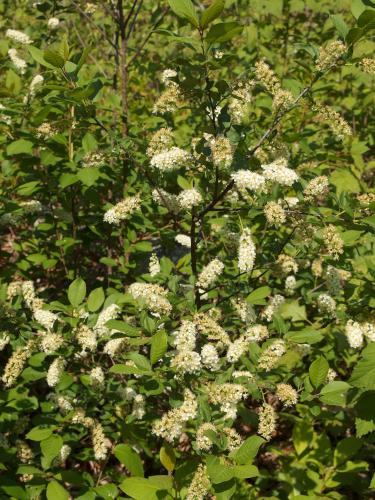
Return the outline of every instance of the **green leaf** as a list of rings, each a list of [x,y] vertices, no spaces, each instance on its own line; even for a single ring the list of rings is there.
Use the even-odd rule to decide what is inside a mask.
[[[350,385],[346,382],[340,381],[333,381],[323,387],[320,393],[319,399],[324,403],[329,405],[340,406],[346,406],[346,392],[350,389]]]
[[[216,0],[202,13],[201,17],[200,24],[202,28],[205,28],[220,15],[223,10],[225,6],[225,1],[223,0]]]
[[[44,465],[43,463],[44,468],[48,468],[54,458],[58,456],[61,449],[63,445],[63,439],[58,435],[52,435],[48,438],[43,440],[40,445],[43,456],[45,459]]]
[[[33,441],[42,441],[50,437],[55,429],[57,427],[55,426],[51,426],[39,425],[41,426],[37,426],[32,429],[26,434],[26,438]]]
[[[343,16],[340,14],[336,14],[330,16],[334,25],[336,28],[338,32],[343,39],[347,36],[349,29],[347,25],[344,20]]]
[[[228,481],[234,477],[234,473],[232,469],[220,463],[219,459],[213,456],[209,456],[207,459],[207,472],[210,479],[213,484],[219,484]]]
[[[191,0],[168,0],[169,5],[176,15],[180,17],[188,20],[193,26],[197,28],[199,24],[198,16],[195,10],[195,8]]]
[[[330,177],[330,181],[336,188],[338,194],[347,192],[350,193],[360,193],[361,187],[357,179],[349,170],[341,168],[337,168]]]
[[[129,445],[123,444],[118,444],[114,450],[114,454],[119,461],[128,469],[132,476],[137,476],[144,477],[144,471],[142,462],[139,456]]]
[[[291,342],[298,343],[303,343],[314,344],[319,342],[323,339],[323,335],[317,331],[312,329],[307,328],[300,331],[289,332],[285,335],[285,339]]]
[[[69,494],[67,490],[55,480],[53,480],[47,485],[46,496],[47,500],[69,500]]]
[[[62,189],[63,189],[79,181],[76,175],[74,174],[67,173],[63,173],[60,177],[59,180],[59,184]]]
[[[371,343],[365,348],[362,353],[362,357],[353,370],[349,383],[354,386],[358,388],[371,390],[375,390],[375,344]]]
[[[118,488],[113,484],[106,484],[99,486],[95,487],[95,491],[99,496],[101,498],[108,500],[114,499],[118,497]]]
[[[271,291],[270,287],[266,286],[261,287],[254,290],[247,296],[246,301],[250,303],[250,304],[259,305],[263,305],[267,302],[263,299],[271,295]]]
[[[310,445],[312,441],[313,435],[313,431],[311,425],[311,423],[305,420],[298,420],[295,424],[293,429],[292,438],[294,447],[298,455],[301,455]]]
[[[261,436],[253,435],[246,439],[238,449],[230,453],[231,458],[233,458],[237,464],[242,465],[249,464],[255,457],[260,447],[265,441]]]
[[[36,47],[32,46],[28,46],[27,48],[31,55],[34,60],[44,66],[50,69],[54,69],[54,66],[45,60],[42,50],[41,50]]]
[[[208,44],[223,42],[227,41],[234,37],[242,32],[243,28],[242,26],[235,22],[227,22],[225,23],[219,23],[212,26],[207,34],[205,39]]]
[[[10,143],[7,147],[7,155],[11,156],[12,155],[23,154],[27,154],[32,155],[33,151],[33,143],[30,141],[22,139],[20,139]]]
[[[167,443],[165,443],[161,448],[159,454],[160,460],[162,464],[169,473],[170,473],[174,470],[176,462],[176,457],[174,453],[173,447]]]
[[[79,278],[76,278],[70,285],[68,291],[68,297],[69,301],[74,307],[78,307],[81,304],[85,297],[86,293],[86,285],[83,279]]]
[[[104,291],[102,287],[100,287],[95,289],[90,293],[88,297],[87,304],[88,309],[90,312],[94,312],[98,310],[102,305],[103,304],[105,299],[105,295]]]
[[[357,453],[363,444],[361,440],[357,438],[353,437],[349,437],[340,441],[337,446],[334,452],[334,466],[338,466],[338,465],[342,464]]]
[[[63,67],[65,62],[63,57],[57,52],[53,50],[49,49],[46,49],[43,54],[44,60],[48,62],[50,64],[55,68],[61,68]]]
[[[133,337],[139,337],[141,333],[140,329],[138,329],[128,324],[123,321],[115,320],[109,320],[106,324],[107,327],[114,330],[124,333],[128,336]]]
[[[98,168],[92,167],[85,167],[77,171],[76,175],[81,182],[87,186],[92,186],[98,180],[100,176],[100,172]]]
[[[328,372],[329,368],[329,365],[326,359],[322,355],[310,365],[309,370],[309,376],[312,384],[315,388],[323,384],[327,377]]]
[[[375,11],[373,10],[365,10],[359,17],[357,21],[357,23],[360,28],[371,28],[375,27]]]
[[[306,308],[304,305],[300,305],[296,299],[291,301],[285,301],[279,308],[278,312],[284,319],[290,318],[292,322],[304,321],[307,319],[306,314]]]
[[[128,374],[143,375],[148,374],[153,372],[151,372],[142,370],[134,366],[124,365],[126,364],[116,364],[111,367],[109,371],[112,373],[121,374]]]
[[[39,182],[37,181],[33,181],[23,184],[17,188],[17,193],[22,196],[28,196],[39,190],[41,186]]]
[[[259,476],[259,471],[257,467],[253,465],[238,465],[233,468],[233,472],[235,477],[239,479],[246,479]]]
[[[364,30],[360,28],[353,28],[351,29],[350,29],[347,35],[345,40],[347,44],[353,44],[359,40],[361,39],[364,34]]]
[[[161,497],[157,495],[157,491],[167,490],[173,487],[172,478],[165,476],[163,481],[158,481],[154,479],[158,476],[154,476],[154,478],[151,477],[147,479],[143,478],[136,477],[126,478],[120,485],[120,489],[125,493],[132,498],[136,500],[157,500]]]
[[[167,335],[164,330],[160,330],[152,336],[151,343],[150,358],[151,364],[155,364],[156,362],[162,358],[167,349]]]

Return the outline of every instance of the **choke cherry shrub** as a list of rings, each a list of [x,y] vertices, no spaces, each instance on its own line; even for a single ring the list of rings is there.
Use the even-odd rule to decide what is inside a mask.
[[[336,12],[335,2],[268,1],[197,2],[174,0],[158,5],[115,2],[93,3],[69,1],[0,4],[5,16],[0,44],[2,85],[0,118],[1,164],[0,192],[1,256],[1,348],[0,498],[94,499],[99,498],[169,499],[328,498],[371,498],[375,419],[374,228],[373,160],[370,154],[375,63],[371,56],[375,12],[373,2],[358,0]]]

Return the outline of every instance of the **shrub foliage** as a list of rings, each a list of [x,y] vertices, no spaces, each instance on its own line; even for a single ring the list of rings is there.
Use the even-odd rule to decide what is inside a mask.
[[[160,2],[2,1],[1,8],[0,201],[0,346],[1,352],[0,497],[22,499],[188,499],[317,499],[372,498],[375,423],[374,210],[373,170],[375,5],[372,1],[290,0],[171,0]]]

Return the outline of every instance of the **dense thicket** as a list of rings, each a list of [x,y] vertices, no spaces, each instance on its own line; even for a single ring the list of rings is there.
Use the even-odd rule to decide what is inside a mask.
[[[127,498],[139,500],[172,499],[372,499],[375,425],[374,210],[374,54],[375,3],[370,0],[341,1],[324,0],[106,1],[1,1],[0,6],[0,145],[0,360],[0,498],[61,500]]]

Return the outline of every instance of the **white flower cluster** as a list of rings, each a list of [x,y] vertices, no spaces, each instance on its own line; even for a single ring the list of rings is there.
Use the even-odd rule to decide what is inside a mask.
[[[228,138],[224,136],[220,136],[216,137],[209,137],[209,145],[211,150],[212,160],[213,164],[218,167],[228,168],[231,164],[233,159],[233,148]]]
[[[285,299],[282,295],[277,294],[271,298],[270,297],[269,302],[261,314],[261,317],[265,319],[266,321],[271,322],[274,314],[276,313],[280,306],[284,303]]]
[[[251,232],[249,228],[244,228],[239,240],[238,259],[238,268],[240,272],[251,272],[254,266],[256,255],[256,248],[254,243],[252,239]]]
[[[48,330],[52,329],[55,322],[58,318],[58,316],[50,311],[41,309],[37,309],[32,312],[36,321]]]
[[[25,60],[19,57],[17,50],[13,48],[12,48],[8,50],[8,54],[12,62],[17,70],[19,71],[21,75],[25,73],[27,66],[27,64]]]
[[[153,253],[150,258],[148,267],[149,269],[149,274],[153,277],[160,273],[160,263],[158,258],[156,254],[154,253]]]
[[[202,347],[201,352],[201,361],[202,363],[208,370],[213,371],[217,371],[219,368],[219,360],[220,362],[219,355],[217,349],[214,345],[210,344],[206,344]]]
[[[178,147],[174,146],[168,150],[161,151],[152,157],[150,161],[150,165],[162,172],[166,172],[174,170],[183,166],[190,161],[191,157],[189,153]]]
[[[105,376],[102,368],[98,366],[99,367],[96,367],[91,370],[89,375],[91,384],[95,387],[100,387],[104,385],[105,380]]]
[[[175,368],[177,373],[182,375],[188,373],[194,373],[199,371],[201,367],[201,356],[194,350],[196,345],[196,328],[194,323],[184,319],[179,329],[175,334],[175,340],[174,342],[177,352],[171,362],[171,366]]]
[[[284,287],[286,295],[289,296],[293,295],[297,286],[297,282],[295,277],[294,275],[290,275],[286,277]]]
[[[103,349],[103,352],[111,357],[113,357],[123,351],[127,345],[127,341],[126,338],[116,338],[108,341],[105,345]]]
[[[53,17],[49,19],[48,20],[47,25],[49,29],[54,30],[56,30],[58,27],[60,23],[60,20],[58,18],[54,17]]]
[[[210,263],[205,266],[199,274],[196,284],[198,288],[206,289],[210,287],[222,273],[224,269],[224,264],[218,258],[214,258]]]
[[[3,374],[1,379],[5,386],[6,387],[11,387],[16,381],[19,375],[21,374],[28,359],[31,355],[34,347],[34,341],[30,340],[25,346],[19,348],[15,351],[13,353],[6,363]]]
[[[10,337],[4,332],[3,331],[0,335],[0,353],[3,350],[10,341]]]
[[[22,45],[28,45],[33,43],[33,42],[28,35],[20,31],[12,29],[7,29],[6,33],[6,37],[12,40],[13,41],[18,43]]]
[[[106,327],[106,323],[111,320],[115,319],[118,315],[120,311],[120,307],[116,304],[111,304],[101,311],[97,319],[96,323],[94,327],[94,334],[99,336],[110,335],[110,330]],[[85,334],[85,341],[83,341],[83,336],[81,342],[86,342],[88,346],[89,344],[93,345],[94,341],[93,337],[86,330]]]
[[[276,428],[277,415],[274,409],[270,404],[264,403],[259,412],[259,419],[258,432],[262,437],[268,441],[271,439],[272,435]]]
[[[227,353],[226,358],[229,363],[233,363],[237,362],[246,351],[247,350],[249,341],[246,335],[243,335],[229,344]]]
[[[57,385],[60,381],[67,363],[62,357],[58,357],[53,361],[49,367],[47,374],[47,384],[51,387],[53,387]]]
[[[149,158],[152,158],[156,154],[170,149],[173,145],[173,133],[171,127],[162,127],[154,133],[150,140],[146,153]]]
[[[175,240],[175,241],[181,245],[186,247],[189,248],[191,247],[191,240],[190,236],[182,234],[176,235]]]
[[[171,69],[165,69],[162,73],[161,79],[164,84],[168,86],[169,85],[173,82],[170,81],[171,78],[175,78],[177,76],[177,72],[175,70]]]
[[[262,370],[267,371],[271,371],[275,367],[278,362],[279,358],[284,355],[286,351],[285,342],[282,340],[276,340],[268,346],[261,354],[258,360],[258,367]]]
[[[242,191],[247,189],[253,191],[258,192],[263,190],[265,186],[265,178],[261,175],[251,171],[242,169],[235,172],[231,176],[235,184],[236,188]]]
[[[44,80],[43,76],[39,74],[38,74],[34,76],[30,83],[29,88],[29,98],[33,98],[36,94],[37,92],[43,84]]]
[[[211,487],[211,484],[207,472],[206,466],[200,463],[195,473],[189,486],[187,491],[186,500],[200,500],[204,499],[207,495]]]
[[[77,327],[74,331],[75,337],[79,345],[82,347],[83,351],[87,350],[93,352],[97,349],[97,333],[86,325],[82,324]],[[104,327],[105,323],[102,326]]]
[[[336,302],[330,295],[323,293],[318,296],[317,301],[318,309],[320,313],[327,314],[331,317],[334,317],[336,313]]]
[[[356,349],[360,348],[363,344],[365,338],[371,342],[375,342],[375,324],[368,322],[360,323],[351,319],[347,321],[345,328],[345,333],[349,344],[351,348]]]
[[[286,213],[284,209],[279,202],[269,201],[264,207],[264,214],[266,218],[268,223],[277,227],[286,222]]]
[[[56,351],[63,345],[64,341],[62,335],[55,333],[46,333],[41,336],[40,343],[41,350],[47,354],[51,354]]]
[[[247,329],[245,335],[247,339],[248,342],[260,342],[268,338],[269,334],[269,332],[266,326],[258,324],[252,326]]]
[[[157,314],[169,314],[172,309],[172,307],[170,303],[165,296],[167,295],[167,291],[159,285],[155,284],[143,283],[135,282],[129,286],[128,291],[132,296],[135,300],[139,300],[143,302],[150,311]]]
[[[318,176],[309,181],[303,192],[306,201],[310,201],[315,198],[319,198],[323,197],[327,195],[329,190],[329,182],[327,176]]]
[[[278,383],[276,389],[276,395],[280,401],[282,401],[284,406],[287,407],[296,405],[298,400],[298,394],[297,392],[291,385],[283,383]]]
[[[125,199],[118,203],[104,214],[103,220],[111,224],[119,225],[121,221],[128,219],[135,211],[139,209],[141,205],[140,199],[141,198],[137,195]]]
[[[228,109],[234,123],[238,124],[242,122],[245,117],[247,112],[248,106],[252,99],[252,89],[254,85],[254,81],[250,81],[245,83],[241,82],[238,85],[232,92],[232,98],[228,105]]]
[[[224,414],[224,418],[235,419],[237,415],[237,406],[241,399],[245,399],[248,395],[248,391],[243,385],[239,384],[224,383],[222,384],[210,383],[208,387],[208,398],[210,403],[216,404],[220,405],[220,409]]]
[[[196,417],[198,408],[198,404],[195,396],[189,389],[185,389],[184,394],[184,400],[181,406],[173,409],[163,415],[161,419],[155,421],[153,425],[153,433],[157,436],[162,437],[166,440],[171,443],[182,434],[185,424]]]
[[[283,186],[291,186],[297,181],[299,177],[295,171],[287,167],[288,162],[285,158],[281,158],[269,164],[261,166],[263,170],[265,179],[276,182]]]
[[[246,324],[250,324],[256,322],[256,313],[252,304],[241,298],[231,299],[231,303],[237,314],[241,320]]]
[[[178,202],[181,208],[188,210],[198,205],[202,202],[202,197],[200,193],[196,188],[191,188],[193,189],[186,189],[181,192],[178,196]]]

